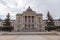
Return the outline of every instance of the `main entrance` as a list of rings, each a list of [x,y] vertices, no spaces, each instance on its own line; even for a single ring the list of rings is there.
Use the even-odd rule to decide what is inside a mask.
[[[34,27],[34,16],[24,16],[24,29],[23,27],[22,31],[27,32],[34,32],[38,30]]]
[[[35,28],[24,28],[20,31],[27,32],[36,32],[38,30]]]

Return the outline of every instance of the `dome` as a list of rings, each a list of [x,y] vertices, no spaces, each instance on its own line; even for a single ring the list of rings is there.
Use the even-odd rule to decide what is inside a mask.
[[[32,8],[31,10],[30,5],[27,10],[28,11],[32,11]]]

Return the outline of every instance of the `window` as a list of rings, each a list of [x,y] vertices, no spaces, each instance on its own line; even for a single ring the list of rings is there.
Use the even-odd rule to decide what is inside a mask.
[[[41,31],[41,30],[42,29],[38,30]]]
[[[25,28],[26,30],[27,26],[25,23]]]
[[[34,23],[34,16],[32,16],[32,23]]]
[[[19,24],[18,27],[19,28],[20,28]]]
[[[32,25],[32,28],[34,28],[34,25]]]
[[[40,17],[38,17],[38,21],[40,24]]]
[[[28,16],[28,21],[30,24],[30,16]]]
[[[18,17],[18,22],[20,22],[20,17]]]
[[[40,17],[37,18],[40,19]]]
[[[27,22],[27,16],[25,16],[25,22]]]
[[[30,23],[29,25],[29,30],[30,28]]]
[[[40,26],[39,26],[40,28],[42,27]]]
[[[40,19],[39,22],[40,24]]]
[[[17,31],[20,31],[20,25],[17,26]]]

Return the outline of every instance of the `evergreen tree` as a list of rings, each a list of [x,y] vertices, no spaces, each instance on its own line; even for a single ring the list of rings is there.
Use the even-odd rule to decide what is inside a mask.
[[[44,28],[49,31],[54,30],[56,29],[53,19],[48,10],[47,17],[47,23],[46,21],[47,26]]]
[[[7,17],[6,15],[7,18],[5,20],[3,24],[2,31],[11,31],[15,29],[13,28],[15,27],[11,26],[10,18],[10,14],[8,13]]]
[[[3,25],[4,26],[8,26],[6,27],[11,26],[10,23],[11,25],[10,18],[10,14],[8,13],[9,14],[5,17],[7,17],[4,22]]]

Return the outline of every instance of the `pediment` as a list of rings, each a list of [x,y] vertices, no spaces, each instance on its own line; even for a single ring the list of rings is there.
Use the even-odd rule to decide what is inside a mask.
[[[36,13],[35,12],[27,11],[22,13],[24,14],[23,15],[29,16],[33,16],[34,15],[35,17]]]
[[[35,16],[36,14],[35,10],[34,12],[29,6],[27,10],[23,12],[23,16]]]

